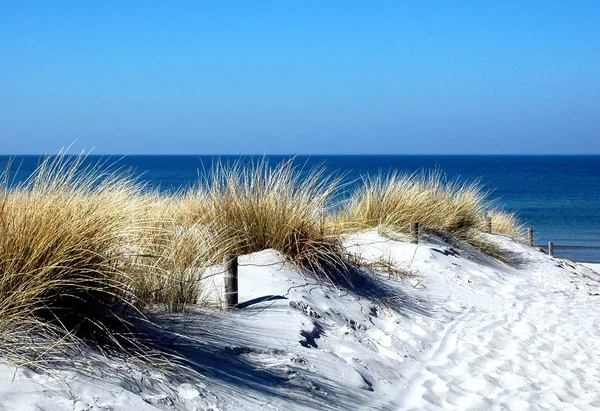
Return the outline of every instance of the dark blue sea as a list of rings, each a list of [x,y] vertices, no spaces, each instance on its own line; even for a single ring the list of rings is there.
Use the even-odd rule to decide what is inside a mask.
[[[306,168],[323,164],[329,171],[342,174],[348,183],[348,188],[362,176],[392,171],[412,173],[428,169],[437,169],[446,174],[448,178],[479,182],[490,193],[489,197],[498,206],[508,211],[515,211],[525,226],[534,228],[536,245],[545,245],[552,240],[555,245],[555,255],[583,262],[600,262],[600,156],[408,156],[396,155],[364,156],[296,156],[294,162]],[[92,164],[102,160],[106,167],[119,167],[130,171],[151,188],[172,192],[192,186],[197,180],[199,173],[210,168],[213,163],[219,159],[224,162],[240,159],[245,162],[258,161],[263,157],[251,156],[132,156],[89,156],[86,161]],[[36,167],[42,157],[36,156],[13,156],[11,176],[13,183],[24,180]],[[271,165],[291,157],[287,156],[266,156]],[[0,170],[10,157],[0,156]]]

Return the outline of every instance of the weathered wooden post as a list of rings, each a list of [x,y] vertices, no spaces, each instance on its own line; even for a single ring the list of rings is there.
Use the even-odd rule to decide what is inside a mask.
[[[224,257],[224,265],[226,270],[225,275],[225,292],[226,308],[231,309],[235,307],[238,303],[238,256],[235,254],[226,254]]]
[[[486,230],[488,233],[492,233],[492,217],[488,215],[486,218]]]
[[[551,240],[548,244],[548,254],[549,256],[553,256],[553,243]]]
[[[412,238],[411,242],[417,244],[418,244],[419,240],[419,224],[418,222],[414,222],[409,224],[409,230],[412,236]]]
[[[528,228],[528,236],[529,246],[533,248],[534,242],[533,238],[534,232],[533,228]]]

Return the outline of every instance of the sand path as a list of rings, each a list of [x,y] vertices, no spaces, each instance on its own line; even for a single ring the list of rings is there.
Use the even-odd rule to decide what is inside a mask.
[[[557,273],[557,269],[570,268],[568,263],[541,258],[527,262],[520,270],[500,280],[491,277],[484,281],[489,288],[490,298],[499,297],[505,302],[501,306],[481,304],[477,307],[472,306],[457,313],[437,336],[436,340],[424,354],[414,375],[409,378],[413,383],[401,393],[402,409],[454,410],[533,410],[554,409],[563,410],[600,409],[600,286],[594,274],[565,276],[565,271]]]

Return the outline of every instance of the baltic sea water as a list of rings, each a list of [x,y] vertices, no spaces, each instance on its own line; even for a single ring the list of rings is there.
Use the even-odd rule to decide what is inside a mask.
[[[343,174],[348,191],[362,176],[390,172],[411,173],[434,169],[440,170],[450,179],[459,179],[466,182],[477,181],[489,192],[489,199],[504,210],[517,213],[520,220],[525,226],[535,228],[535,244],[544,245],[553,240],[555,246],[555,255],[579,261],[600,263],[600,156],[468,156],[406,155],[348,156],[327,155],[323,156],[295,156],[294,162],[305,169],[322,164],[329,172]],[[260,161],[264,156],[215,156],[197,155],[175,156],[89,156],[85,162],[92,164],[102,160],[104,167],[119,167],[124,170],[128,170],[149,187],[171,192],[192,187],[197,181],[199,175],[216,161],[228,162],[238,160],[245,162]],[[12,156],[11,180],[13,184],[28,178],[42,158],[38,156]],[[266,156],[271,166],[291,157],[289,156]],[[0,170],[4,169],[9,157],[0,155]]]

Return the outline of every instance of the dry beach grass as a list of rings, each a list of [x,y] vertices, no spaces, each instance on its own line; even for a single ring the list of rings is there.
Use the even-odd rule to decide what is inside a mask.
[[[142,340],[144,324],[149,324],[143,313],[144,308],[162,306],[170,310],[177,310],[194,301],[196,282],[190,280],[190,266],[197,270],[206,259],[203,237],[176,230],[165,214],[167,207],[154,195],[145,194],[139,185],[122,175],[102,173],[100,166],[83,167],[84,156],[69,157],[60,155],[45,160],[27,181],[16,186],[10,186],[5,172],[1,187],[0,218],[0,351],[15,362],[42,366],[50,361],[71,361],[64,354],[66,350],[85,344],[106,350],[114,350],[145,360],[152,357],[151,350]]]
[[[294,167],[293,159],[272,167],[265,160],[245,169],[240,163],[215,165],[195,189],[183,197],[179,223],[183,225],[196,224],[211,230],[212,237],[224,246],[214,255],[215,263],[220,261],[225,253],[247,254],[271,248],[277,250],[300,268],[327,278],[332,269],[342,267],[345,263],[339,239],[333,236],[327,236],[325,219],[338,185],[339,181],[324,174],[324,169],[305,170]]]
[[[489,218],[491,218],[492,226],[492,232],[507,235],[516,239],[522,240],[524,238],[523,234],[525,230],[524,226],[520,224],[515,213],[511,213],[499,210],[490,210],[488,213]],[[483,221],[478,227],[480,230],[485,230]]]
[[[113,175],[104,175],[96,169],[81,168],[82,157],[67,161],[63,158],[58,161],[44,161],[28,181],[10,189],[5,178],[2,187],[2,198],[0,202],[0,323],[3,329],[3,350],[12,350],[15,355],[28,348],[28,344],[18,344],[23,339],[21,333],[57,336],[65,341],[87,334],[97,334],[106,329],[114,301],[130,301],[129,280],[130,266],[125,247],[140,229],[139,212],[140,198],[137,187],[127,179]]]
[[[350,199],[339,215],[342,224],[350,229],[362,229],[380,226],[386,226],[401,232],[407,232],[410,223],[419,222],[420,226],[427,229],[452,233],[460,236],[477,226],[485,212],[485,195],[477,184],[465,184],[446,180],[440,172],[433,171],[420,174],[403,175],[395,173],[373,177],[365,177],[362,185],[355,190]]]
[[[477,183],[466,183],[458,181],[449,181],[439,170],[418,173],[400,174],[394,173],[364,178],[361,185],[353,192],[346,204],[336,216],[333,224],[339,232],[359,230],[378,227],[380,233],[387,233],[392,236],[396,233],[408,233],[410,224],[418,221],[420,230],[441,233],[452,236],[458,241],[463,241],[498,259],[503,260],[502,252],[480,235],[482,231],[487,231],[487,219],[492,218],[493,232],[508,235],[521,240],[522,229],[515,215],[491,208],[486,199],[487,195]]]

